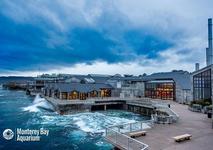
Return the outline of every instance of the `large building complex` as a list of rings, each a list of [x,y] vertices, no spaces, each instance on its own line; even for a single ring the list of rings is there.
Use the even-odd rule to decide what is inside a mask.
[[[190,82],[190,75],[188,72],[180,70],[181,71],[176,71],[159,73],[155,73],[150,75],[144,76],[134,76],[128,75],[122,76],[117,74],[113,76],[103,75],[70,75],[66,77],[62,80],[53,80],[52,84],[48,80],[41,83],[45,83],[43,86],[43,91],[45,96],[54,97],[56,98],[69,100],[76,99],[84,99],[98,97],[111,97],[130,98],[134,98],[147,97],[156,99],[169,100],[176,101],[180,103],[189,103],[192,99],[191,89]],[[39,80],[42,78],[40,76]]]

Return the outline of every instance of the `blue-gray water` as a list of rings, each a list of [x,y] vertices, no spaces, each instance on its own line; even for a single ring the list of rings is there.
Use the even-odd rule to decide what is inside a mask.
[[[108,143],[103,139],[104,133],[104,129],[106,126],[120,124],[148,119],[139,115],[132,113],[128,112],[111,110],[106,112],[102,111],[96,112],[81,113],[69,115],[60,115],[56,113],[45,109],[41,109],[42,106],[51,110],[51,106],[43,99],[35,99],[26,95],[24,91],[12,91],[0,89],[0,134],[1,132],[0,141],[0,149],[12,150],[15,149],[17,150],[22,149],[26,150],[37,149],[37,150],[42,149],[61,150],[65,149],[74,150],[106,150],[114,148]],[[49,137],[42,136],[40,142],[18,142],[13,139],[8,141],[4,139],[2,135],[3,131],[8,128],[15,130],[16,128],[29,129],[38,129],[42,128],[50,130]]]

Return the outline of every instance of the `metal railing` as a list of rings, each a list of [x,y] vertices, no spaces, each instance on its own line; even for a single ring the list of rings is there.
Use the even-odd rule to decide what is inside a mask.
[[[146,121],[136,122],[132,123],[128,123],[120,125],[115,126],[111,126],[107,128],[106,129],[106,133],[105,137],[108,141],[117,146],[123,148],[121,149],[132,150],[148,150],[148,145],[144,143],[132,138],[128,136],[128,133],[132,132],[139,131],[149,128],[153,127],[154,123],[153,124],[153,120],[148,120]]]
[[[154,122],[162,124],[171,124],[175,121],[173,121],[173,116],[170,116],[160,115],[154,114],[156,115],[152,115],[152,117],[154,121]]]
[[[112,129],[108,128],[106,130],[106,136],[105,138],[113,144],[126,150],[148,150],[148,147],[150,147],[146,144],[132,138],[126,135]]]
[[[162,106],[156,106],[156,111],[160,112],[160,114],[153,114],[152,116],[153,120],[157,123],[163,123],[170,124],[178,121],[179,119],[179,115],[173,111],[173,110],[168,107]],[[163,114],[164,113],[166,114]]]
[[[149,100],[140,100],[142,101],[138,100],[130,100],[132,101],[127,101],[127,104],[135,104],[147,106],[152,106],[152,102]]]
[[[161,100],[155,100],[157,99],[154,100],[150,98],[139,98],[141,99],[137,99],[126,101],[129,103],[139,104],[144,105],[149,105],[155,107],[161,106],[164,107],[168,107],[168,104],[170,103],[166,102],[165,102]]]
[[[150,128],[154,126],[154,121],[152,120],[148,120],[146,121],[142,121],[138,122],[128,123],[120,125],[110,126],[110,128],[121,133],[127,133],[136,131],[140,131],[145,129]]]

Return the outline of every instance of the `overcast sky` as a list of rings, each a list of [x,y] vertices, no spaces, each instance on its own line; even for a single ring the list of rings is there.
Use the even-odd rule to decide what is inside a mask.
[[[201,67],[205,67],[205,49],[207,46],[207,19],[213,16],[213,0],[207,0],[113,0],[28,0],[0,0],[0,75],[34,75],[42,73],[63,73],[84,74],[93,73],[114,74],[118,73],[123,74],[133,74],[137,75],[147,73],[170,71],[174,69],[180,69],[189,71],[193,71],[195,62],[199,62]]]

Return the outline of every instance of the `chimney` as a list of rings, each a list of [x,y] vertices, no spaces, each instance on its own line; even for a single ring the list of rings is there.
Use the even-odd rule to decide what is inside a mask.
[[[213,64],[213,56],[212,41],[212,18],[209,18],[208,21],[208,48],[206,48],[206,61],[208,67],[210,65]]]
[[[198,71],[199,69],[199,63],[195,63],[195,71]]]

